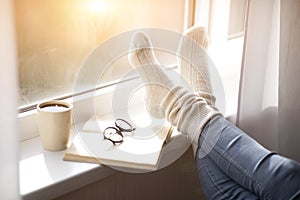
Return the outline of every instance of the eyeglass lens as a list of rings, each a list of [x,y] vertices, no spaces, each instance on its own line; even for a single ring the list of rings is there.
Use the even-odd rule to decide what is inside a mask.
[[[122,132],[133,132],[135,129],[131,124],[126,121],[122,119],[116,119],[115,124],[116,127],[108,127],[104,130],[103,135],[104,133],[104,139],[110,140],[115,146],[116,143],[120,143],[123,142],[123,136]]]
[[[123,140],[123,136],[121,132],[115,128],[113,127],[109,127],[105,129],[103,133],[104,135],[104,139],[108,139],[109,140],[115,144],[116,143],[121,143]]]
[[[131,132],[135,130],[134,126],[133,128],[132,125],[130,123],[122,119],[116,119],[115,123],[116,127],[117,127],[121,130],[119,131],[127,132]]]

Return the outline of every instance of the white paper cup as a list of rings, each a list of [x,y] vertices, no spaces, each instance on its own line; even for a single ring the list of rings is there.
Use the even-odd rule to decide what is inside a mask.
[[[53,100],[54,101],[49,101],[38,104],[37,109],[38,113],[38,117],[39,133],[41,140],[43,148],[47,150],[53,151],[57,151],[61,150],[66,149],[69,140],[71,127],[71,120],[72,116],[71,112],[73,106],[70,104],[65,102]]]

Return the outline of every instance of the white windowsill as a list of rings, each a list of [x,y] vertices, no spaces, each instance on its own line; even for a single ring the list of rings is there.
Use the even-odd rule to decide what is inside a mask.
[[[63,161],[62,159],[66,150],[54,152],[44,150],[41,145],[40,138],[36,137],[20,143],[20,160],[19,164],[20,182],[20,192],[23,199],[52,199],[67,193],[113,174],[117,173],[117,171],[103,165],[84,163]],[[72,133],[73,137],[75,133],[73,129]]]
[[[73,162],[63,161],[63,157],[66,150],[52,152],[43,149],[38,133],[37,112],[34,110],[19,115],[20,129],[21,132],[19,170],[20,193],[23,199],[52,199],[67,193],[96,181],[117,173],[117,171],[105,166],[96,164]],[[78,129],[81,130],[83,123],[89,119],[96,112],[100,112],[104,114],[108,113],[110,109],[107,105],[96,108],[98,110],[85,109],[91,101],[90,98],[93,97],[95,101],[99,102],[99,105],[104,105],[103,102],[108,101],[111,97],[114,85],[93,94],[82,95],[80,98],[72,99],[67,99],[66,101],[72,102],[74,107],[78,108],[82,108],[75,124],[72,129],[69,144],[70,145]]]
[[[33,111],[19,116],[20,120],[21,137],[20,148],[20,160],[19,164],[20,190],[23,199],[53,199],[96,181],[110,176],[119,172],[103,165],[84,163],[62,161],[65,151],[66,150],[54,152],[47,151],[42,148],[38,135],[36,111]],[[114,86],[111,87],[96,93],[94,96],[95,100],[99,106],[94,107],[94,110],[85,109],[85,105],[92,102],[84,97],[82,98],[77,98],[73,104],[77,104],[81,107],[79,119],[75,127],[77,127],[71,131],[73,136],[76,134],[76,130],[81,130],[83,123],[89,119],[94,113],[108,114],[112,108],[106,105],[110,100]],[[172,155],[181,147],[175,146],[177,145],[182,146],[186,141],[181,137],[175,137],[173,144],[176,144],[166,151],[167,154],[170,150]],[[134,80],[124,84],[125,89],[130,84],[135,84],[135,80]],[[143,102],[143,97],[138,99]]]
[[[79,188],[117,173],[119,172],[103,165],[84,163],[63,161],[63,157],[66,150],[53,152],[49,151],[43,149],[38,134],[36,111],[32,111],[25,114],[21,114],[19,117],[21,129],[20,154],[19,166],[20,188],[20,192],[23,199],[52,199],[68,193]],[[93,110],[86,109],[88,104],[92,102],[88,99],[92,95],[87,95],[76,99],[73,105],[81,105],[76,108],[81,108],[79,118],[72,130],[72,136],[69,145],[77,132],[81,130],[84,123],[86,121],[95,113],[107,114],[111,111],[111,107],[107,103],[112,96],[112,92],[114,91],[114,86],[94,93],[93,97],[99,106],[93,107],[95,109]],[[179,146],[173,146],[164,152],[168,153],[170,150],[172,155],[176,155]],[[177,139],[173,142],[181,145],[187,142],[181,137],[177,137]],[[123,84],[125,90],[129,84],[135,84],[135,80]],[[138,104],[142,102],[143,98],[138,97],[134,104]],[[164,160],[169,160],[169,156]]]

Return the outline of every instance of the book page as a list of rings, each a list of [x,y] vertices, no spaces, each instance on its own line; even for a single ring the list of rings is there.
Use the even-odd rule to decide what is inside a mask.
[[[105,128],[110,126],[114,126],[114,120],[103,117],[94,116],[84,124],[82,133],[81,131],[76,135],[72,145],[67,151],[64,160],[71,160],[76,161],[98,163],[115,166],[127,167],[131,168],[152,170],[156,169],[164,142],[170,133],[172,129],[170,124],[164,120],[158,119],[151,120],[150,126],[136,126],[136,130],[131,133],[124,133],[123,143],[114,145],[114,144],[108,140],[104,140],[103,133],[102,133]],[[143,120],[143,116],[141,114],[139,118]],[[134,123],[130,122],[134,127]]]

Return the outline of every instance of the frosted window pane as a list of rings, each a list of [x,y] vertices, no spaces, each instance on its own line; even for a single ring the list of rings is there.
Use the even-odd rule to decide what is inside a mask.
[[[82,63],[89,53],[92,50],[100,43],[108,39],[113,35],[134,29],[148,27],[169,29],[180,32],[182,31],[184,14],[184,0],[73,0],[15,0],[15,14],[17,33],[20,87],[21,97],[21,106],[35,103],[43,99],[51,98],[72,92],[76,78],[78,72]],[[126,71],[127,65],[121,65],[113,71],[117,75],[106,78],[107,82],[119,76],[118,73]]]

